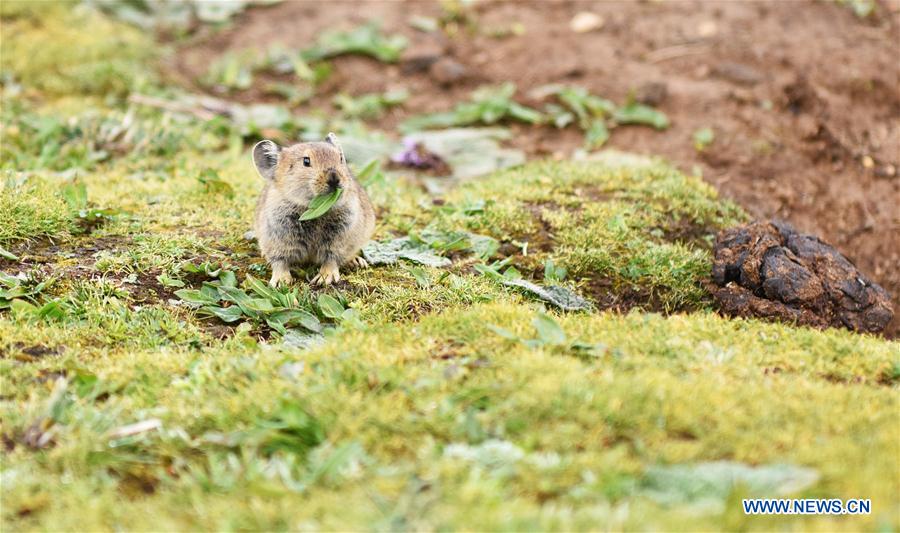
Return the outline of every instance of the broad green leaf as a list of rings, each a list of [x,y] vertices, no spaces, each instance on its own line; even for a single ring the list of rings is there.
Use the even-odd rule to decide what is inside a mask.
[[[11,311],[16,315],[29,314],[37,316],[38,308],[34,305],[22,299],[13,299],[10,304]]]
[[[567,336],[564,331],[552,317],[544,313],[540,313],[533,319],[532,323],[536,330],[538,337],[544,344],[556,346],[565,345]]]
[[[289,310],[277,312],[269,316],[269,320],[274,321],[286,326],[301,326],[310,331],[317,333],[322,332],[322,326],[318,318],[307,311],[293,309],[295,310]]]
[[[257,311],[252,307],[252,300],[246,292],[236,287],[220,286],[218,289],[219,294],[223,300],[237,304],[244,313],[251,317],[256,318],[258,315]]]
[[[219,276],[219,279],[222,285],[226,287],[236,287],[237,285],[236,277],[233,271],[223,270]]]
[[[185,283],[178,279],[172,278],[164,273],[157,276],[156,278],[159,283],[165,287],[184,287]]]
[[[200,292],[202,296],[214,302],[217,302],[221,300],[221,298],[218,291],[218,287],[213,285],[209,282],[204,282],[201,287]]]
[[[263,313],[267,313],[275,311],[275,309],[271,301],[271,300],[263,298],[253,298],[245,305],[250,309],[257,312]]]
[[[66,316],[66,311],[60,304],[60,303],[54,300],[46,303],[37,312],[38,316],[42,318],[48,318],[58,320],[64,319]]]
[[[651,126],[659,130],[665,129],[671,124],[665,114],[651,107],[633,102],[625,106],[618,108],[613,114],[614,120],[620,124],[638,124]]]
[[[300,215],[299,220],[304,221],[318,218],[328,212],[334,204],[338,201],[342,194],[343,188],[337,188],[332,192],[317,196],[311,201],[306,211]]]
[[[11,261],[17,261],[19,260],[18,256],[7,250],[1,246],[0,247],[0,257],[7,259]]]
[[[270,319],[266,319],[266,324],[271,328],[278,332],[279,334],[284,335],[287,333],[287,329],[285,328],[284,324],[276,320]]]
[[[600,148],[608,141],[610,134],[604,119],[594,119],[585,134],[585,142],[587,150],[594,150]]]
[[[223,321],[229,323],[231,323],[241,319],[243,315],[242,309],[237,304],[226,308],[215,306],[205,306],[201,308],[201,311],[217,317]]]
[[[190,304],[199,306],[206,305],[212,305],[218,303],[219,297],[213,298],[208,294],[194,289],[183,289],[175,292],[175,295],[184,301]]]
[[[247,274],[244,285],[259,296],[270,300],[274,303],[281,303],[279,297],[280,293],[264,282],[256,278],[249,274]]]
[[[344,310],[344,308],[338,300],[331,296],[323,293],[319,295],[317,301],[319,309],[321,310],[324,316],[336,320],[340,318]]]

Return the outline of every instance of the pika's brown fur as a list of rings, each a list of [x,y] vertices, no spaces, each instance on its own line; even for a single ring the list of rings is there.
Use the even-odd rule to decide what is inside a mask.
[[[272,267],[271,286],[293,282],[290,270],[291,266],[305,264],[319,265],[320,269],[312,284],[328,285],[340,280],[339,267],[346,265],[368,266],[358,254],[371,237],[375,227],[375,216],[371,201],[348,167],[342,150],[334,134],[329,134],[326,141],[303,143],[283,148],[268,140],[261,141],[253,148],[253,160],[257,170],[266,182],[257,205],[255,221],[255,232],[262,254]],[[332,192],[338,188],[343,189],[341,197],[328,212],[316,219],[300,221],[299,218],[316,196]]]

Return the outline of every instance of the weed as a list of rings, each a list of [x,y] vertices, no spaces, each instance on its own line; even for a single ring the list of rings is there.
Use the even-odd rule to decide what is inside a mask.
[[[474,91],[470,102],[458,104],[452,111],[414,117],[404,122],[401,127],[404,131],[484,124],[490,125],[505,120],[514,120],[530,124],[537,124],[543,121],[543,116],[539,111],[515,102],[512,98],[516,91],[515,85],[510,82],[497,87],[483,87]]]

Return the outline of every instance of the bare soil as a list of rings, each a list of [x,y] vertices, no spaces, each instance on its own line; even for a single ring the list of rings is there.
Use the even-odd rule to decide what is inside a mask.
[[[688,173],[696,169],[726,197],[735,200],[756,217],[785,219],[802,232],[820,236],[835,247],[897,300],[900,295],[900,82],[900,0],[881,1],[876,15],[862,20],[849,9],[829,1],[515,2],[486,1],[475,4],[467,21],[460,21],[456,35],[426,34],[408,26],[410,15],[442,16],[440,4],[416,1],[370,2],[323,2],[288,0],[275,6],[250,9],[224,30],[203,29],[179,49],[170,66],[171,75],[195,90],[211,62],[224,53],[279,43],[293,47],[309,47],[323,30],[348,29],[376,18],[387,32],[406,34],[411,44],[400,64],[388,66],[360,56],[334,59],[335,71],[316,98],[297,109],[297,113],[329,108],[331,96],[342,91],[354,95],[397,87],[408,87],[412,98],[372,126],[389,130],[411,115],[448,109],[479,85],[515,81],[522,97],[531,89],[549,83],[574,83],[620,103],[632,95],[652,101],[670,117],[673,126],[661,133],[645,127],[616,128],[608,147],[666,157]],[[512,143],[534,157],[567,157],[584,142],[580,131],[513,126],[517,136]],[[595,12],[605,20],[600,30],[575,34],[568,25],[573,17],[583,11]],[[692,133],[705,126],[715,129],[715,142],[701,153],[693,147]],[[229,97],[242,101],[275,101],[260,88],[266,80],[258,79],[253,88]],[[520,22],[525,35],[497,38],[490,31],[507,28]],[[895,318],[887,334],[896,334],[900,326]]]

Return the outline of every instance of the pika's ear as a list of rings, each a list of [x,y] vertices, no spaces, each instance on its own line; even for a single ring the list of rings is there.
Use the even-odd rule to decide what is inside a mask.
[[[333,145],[339,150],[342,163],[346,164],[346,159],[341,145],[336,135],[332,132],[329,132],[326,138],[326,142]]]
[[[254,147],[252,153],[253,162],[257,171],[262,178],[268,180],[274,179],[276,167],[281,157],[281,150],[283,149],[271,140],[264,140],[257,143]]]

